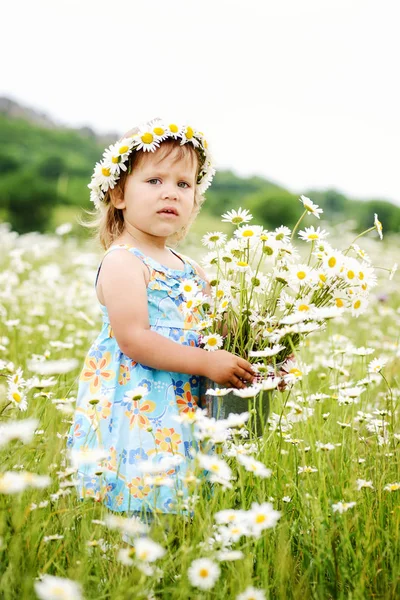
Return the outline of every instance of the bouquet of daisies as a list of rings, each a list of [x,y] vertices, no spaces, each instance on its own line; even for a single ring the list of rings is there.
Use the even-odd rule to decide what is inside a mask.
[[[326,241],[328,232],[312,226],[299,230],[302,221],[308,214],[318,218],[323,211],[308,198],[301,195],[300,200],[304,209],[292,232],[286,225],[269,232],[259,225],[250,225],[253,216],[246,210],[230,211],[222,216],[222,221],[231,223],[235,228],[231,237],[219,232],[206,233],[201,242],[210,250],[201,263],[210,275],[212,298],[205,302],[202,297],[202,307],[206,317],[202,322],[202,346],[209,351],[223,349],[246,358],[265,359],[254,367],[261,373],[283,371],[286,383],[296,379],[298,371],[292,357],[303,336],[323,327],[327,320],[349,311],[356,317],[367,309],[369,291],[376,285],[376,277],[369,258],[355,242],[362,235],[376,229],[382,239],[382,226],[375,214],[375,225],[359,235],[346,250],[338,250]],[[293,243],[296,234],[305,245],[302,258]],[[187,302],[192,306],[198,305],[196,298],[188,297]]]

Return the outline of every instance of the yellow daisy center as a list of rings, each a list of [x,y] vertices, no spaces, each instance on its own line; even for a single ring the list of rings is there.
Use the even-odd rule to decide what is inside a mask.
[[[262,523],[266,520],[266,519],[265,515],[261,514],[260,514],[256,517],[255,521],[257,524]]]
[[[217,342],[216,338],[213,338],[209,339],[207,343],[211,346],[215,346],[217,343]]]
[[[299,311],[309,311],[310,309],[310,307],[309,306],[305,304],[301,304],[298,308]]]
[[[342,299],[338,298],[336,298],[335,301],[336,306],[340,308],[342,308],[344,305],[344,303]]]
[[[304,271],[301,271],[297,272],[297,275],[298,279],[302,280],[306,277],[306,273]]]
[[[294,375],[298,377],[302,375],[302,372],[297,368],[292,368],[289,372],[289,373]]]
[[[324,274],[320,274],[319,277],[319,278],[322,282],[326,282],[327,278]]]
[[[328,266],[332,268],[336,265],[336,261],[337,262],[335,257],[331,257],[328,261]]]
[[[153,129],[154,133],[159,136],[162,136],[164,133],[164,129],[160,127],[157,127]]]
[[[126,153],[129,149],[129,146],[125,145],[119,148],[119,153],[122,154]]]
[[[209,572],[206,568],[202,568],[199,572],[200,577],[204,578],[208,577],[209,573]]]
[[[252,237],[254,234],[255,233],[251,230],[246,230],[242,232],[243,237]]]
[[[114,164],[118,164],[120,161],[120,156],[113,156],[112,159],[112,163]]]
[[[152,143],[154,138],[152,134],[149,132],[147,132],[141,136],[141,138],[142,142],[146,144],[150,144]]]
[[[359,279],[362,280],[363,280],[365,276],[364,277],[364,273],[360,271],[359,274]]]
[[[358,300],[354,303],[353,308],[356,309],[360,308],[361,304],[361,302],[362,301]]]
[[[317,233],[313,233],[308,235],[308,239],[313,240],[315,240],[319,238],[318,234]]]
[[[350,270],[348,272],[348,277],[349,279],[353,279],[355,276],[355,275],[354,271]]]
[[[110,169],[105,167],[104,167],[103,166],[102,171],[103,176],[108,177],[110,176]]]
[[[169,128],[172,133],[177,133],[179,130],[178,126],[175,124],[171,124],[170,123]]]
[[[19,392],[14,392],[12,395],[13,400],[18,403],[20,402],[22,398],[21,394],[17,393]]]
[[[185,134],[187,139],[191,139],[192,138],[194,134],[193,130],[189,125],[186,130],[186,132]]]
[[[192,291],[192,286],[188,284],[187,283],[184,287],[184,291],[188,292]]]
[[[223,290],[218,290],[216,294],[217,298],[222,298],[224,294]]]
[[[237,264],[239,267],[247,267],[248,265],[248,263],[243,261],[238,261]]]

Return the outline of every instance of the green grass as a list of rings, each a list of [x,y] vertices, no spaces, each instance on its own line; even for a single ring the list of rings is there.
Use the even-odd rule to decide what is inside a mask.
[[[272,410],[281,426],[266,431],[252,455],[273,471],[270,478],[261,479],[239,465],[236,458],[226,456],[226,448],[221,449],[234,474],[233,487],[224,491],[217,483],[212,488],[203,480],[191,488],[192,496],[198,496],[192,520],[170,516],[156,519],[149,536],[168,551],[156,564],[155,574],[146,575],[135,566],[124,566],[118,559],[118,549],[127,547],[118,532],[91,521],[104,519],[108,512],[102,504],[91,500],[79,503],[72,487],[63,487],[74,475],[66,475],[65,438],[73,414],[61,410],[52,400],[75,397],[80,366],[69,374],[56,377],[56,383],[47,389],[34,387],[27,392],[28,408],[25,414],[7,401],[7,378],[13,366],[22,368],[26,379],[32,375],[25,365],[34,353],[50,359],[77,357],[80,365],[99,328],[100,319],[93,288],[93,276],[98,257],[83,265],[77,261],[91,247],[70,237],[52,246],[50,237],[15,239],[1,231],[0,276],[0,423],[33,416],[41,420],[32,443],[11,442],[0,449],[1,472],[24,470],[51,476],[51,486],[43,489],[29,489],[19,494],[0,494],[0,587],[2,600],[35,598],[34,581],[41,574],[52,574],[81,583],[84,598],[122,600],[130,598],[191,599],[233,599],[250,584],[263,591],[267,599],[331,599],[399,598],[400,491],[384,491],[385,485],[399,481],[399,425],[397,408],[399,397],[399,339],[400,323],[398,283],[382,280],[377,293],[388,293],[388,301],[374,301],[365,316],[331,323],[325,332],[310,337],[297,359],[313,368],[292,390],[274,395]],[[231,547],[243,551],[242,560],[220,562],[221,575],[211,591],[202,591],[190,585],[188,570],[194,558],[215,556],[218,546],[209,542],[215,534],[215,512],[227,508],[250,510],[252,502],[269,502],[282,514],[276,526],[265,530],[259,538],[244,536]],[[390,388],[380,376],[370,383],[357,404],[339,405],[333,385],[354,382],[366,377],[368,360],[385,354],[389,362],[383,372]],[[218,220],[212,223],[200,215],[186,248],[190,249],[206,231],[222,228]],[[352,356],[347,346],[371,346],[376,352],[368,358]],[[342,514],[333,511],[332,505],[343,500],[357,504]],[[372,481],[373,489],[365,488],[357,492],[356,479]],[[71,220],[71,212],[57,212],[57,224]],[[381,257],[387,262],[397,249],[387,245]],[[298,474],[299,466],[314,465],[318,472]],[[45,267],[51,263],[59,266],[60,272],[56,279]],[[318,451],[317,442],[335,444],[334,450]],[[323,392],[329,397],[313,402],[310,395]],[[369,415],[364,422],[355,421],[359,410]],[[10,251],[17,247],[25,249],[20,259]],[[46,535],[63,535],[61,540],[45,541]],[[31,505],[46,501],[48,505],[31,511]],[[97,325],[91,327],[80,311]],[[15,318],[21,320],[16,326],[8,323]],[[63,348],[53,342],[72,344]],[[370,426],[375,417],[376,432]],[[373,414],[378,409],[389,414]],[[60,490],[67,495],[54,496]],[[306,419],[306,409],[313,409]],[[368,252],[377,252],[374,245]]]

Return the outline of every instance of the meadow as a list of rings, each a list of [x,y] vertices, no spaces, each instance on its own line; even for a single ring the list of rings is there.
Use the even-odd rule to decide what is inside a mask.
[[[76,240],[65,227],[52,234],[16,234],[0,223],[0,596],[3,600],[44,598],[115,600],[142,599],[340,599],[363,600],[367,598],[393,599],[400,597],[400,486],[399,457],[400,278],[388,278],[399,247],[395,237],[377,241],[372,234],[361,243],[376,265],[383,265],[367,311],[357,318],[347,315],[331,320],[325,330],[310,334],[297,352],[299,374],[295,385],[274,394],[268,426],[262,438],[248,437],[240,419],[217,426],[199,422],[211,441],[216,432],[220,434],[213,470],[222,476],[210,485],[196,466],[187,482],[191,494],[185,507],[193,516],[156,516],[147,530],[138,522],[113,515],[96,498],[79,501],[75,491],[75,469],[67,459],[66,440],[74,409],[79,374],[87,351],[100,328],[101,316],[94,289],[94,275],[101,253],[91,241]],[[198,233],[193,233],[182,247],[182,251],[195,258],[204,253]],[[349,235],[343,224],[336,229],[336,238]],[[134,546],[125,542],[127,533],[134,539]],[[243,399],[243,413],[252,401]]]

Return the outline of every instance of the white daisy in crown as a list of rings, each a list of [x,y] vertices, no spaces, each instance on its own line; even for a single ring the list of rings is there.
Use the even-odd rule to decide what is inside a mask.
[[[155,152],[155,150],[160,146],[160,142],[155,133],[153,132],[152,127],[145,126],[141,126],[139,129],[138,136],[135,140],[135,150],[139,150]]]

